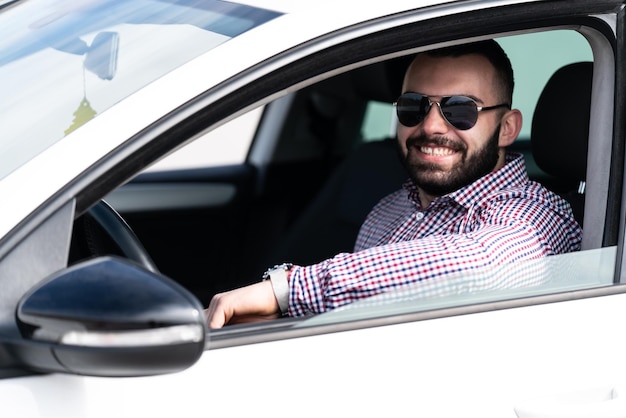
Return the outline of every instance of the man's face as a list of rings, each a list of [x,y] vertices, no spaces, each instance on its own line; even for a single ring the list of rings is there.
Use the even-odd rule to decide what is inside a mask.
[[[431,197],[440,196],[456,190],[493,171],[504,164],[504,151],[500,148],[499,139],[501,110],[479,112],[476,124],[468,130],[459,130],[448,123],[443,117],[437,105],[433,104],[423,121],[413,127],[407,127],[398,123],[398,143],[401,156],[410,176],[420,189]],[[439,102],[442,96],[462,95],[473,98],[479,106],[491,106],[501,103],[495,92],[495,70],[486,58],[478,55],[469,55],[456,58],[449,57],[435,58],[424,55],[420,55],[409,68],[403,84],[403,93],[414,92],[429,96],[432,102]]]

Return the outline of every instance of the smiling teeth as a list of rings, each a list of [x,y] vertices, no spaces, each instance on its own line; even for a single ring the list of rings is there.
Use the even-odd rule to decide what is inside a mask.
[[[420,151],[426,154],[434,156],[442,156],[451,155],[455,152],[451,149],[449,148],[442,148],[438,147],[436,148],[430,147],[420,147]]]

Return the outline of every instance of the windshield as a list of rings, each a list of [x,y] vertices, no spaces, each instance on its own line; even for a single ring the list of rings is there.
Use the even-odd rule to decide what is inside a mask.
[[[5,176],[109,107],[175,68],[226,41],[277,16],[274,12],[217,0],[83,0],[79,1],[57,0],[32,0],[6,6],[0,13],[0,124],[3,128],[0,144],[0,179]]]

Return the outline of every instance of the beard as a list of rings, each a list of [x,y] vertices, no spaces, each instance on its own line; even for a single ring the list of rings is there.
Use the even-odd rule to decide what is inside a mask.
[[[444,146],[448,147],[462,154],[462,160],[449,169],[444,169],[433,163],[418,161],[411,161],[410,152],[405,155],[401,152],[401,159],[413,182],[421,189],[432,196],[443,196],[459,189],[492,172],[497,163],[499,156],[499,148],[498,144],[500,127],[499,124],[494,133],[484,145],[473,154],[469,155],[465,143],[452,141],[444,137],[430,138],[423,136],[407,139],[407,149],[425,144]]]

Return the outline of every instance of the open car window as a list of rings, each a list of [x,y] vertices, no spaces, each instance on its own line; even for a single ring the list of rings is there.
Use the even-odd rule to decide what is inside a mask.
[[[525,155],[529,177],[568,199],[573,194],[579,194],[583,200],[590,189],[585,189],[585,183],[593,185],[592,195],[599,198],[592,200],[587,197],[584,207],[587,221],[583,228],[585,236],[583,251],[473,271],[422,282],[412,286],[369,298],[323,314],[297,321],[293,328],[302,329],[337,325],[355,322],[363,324],[385,323],[393,318],[412,318],[429,316],[436,312],[455,313],[489,309],[496,303],[538,303],[542,300],[557,300],[572,291],[602,288],[613,285],[616,261],[616,241],[604,237],[606,203],[608,196],[608,172],[589,172],[583,181],[566,181],[545,171],[536,162],[531,143],[533,119],[539,98],[550,78],[561,68],[580,63],[593,63],[596,72],[603,71],[611,75],[614,70],[612,60],[594,61],[594,56],[604,55],[592,49],[592,44],[601,49],[607,47],[606,43],[590,40],[588,35],[569,28],[501,36],[497,39],[510,56],[517,77],[512,107],[521,109],[524,116],[523,129],[512,149]],[[367,108],[360,122],[360,134],[352,140],[354,149],[361,144],[388,139],[394,136],[396,120],[392,103],[373,99],[367,101]],[[590,141],[595,141],[599,149],[610,152],[610,135],[590,124]],[[602,108],[611,104],[608,99],[591,103],[591,115],[600,113]],[[278,149],[274,152],[282,158],[303,158],[300,154]],[[608,96],[610,85],[603,86],[593,82],[597,93]],[[239,333],[231,330],[216,333],[217,340],[223,341],[221,335]],[[552,158],[565,158],[562,154]]]

